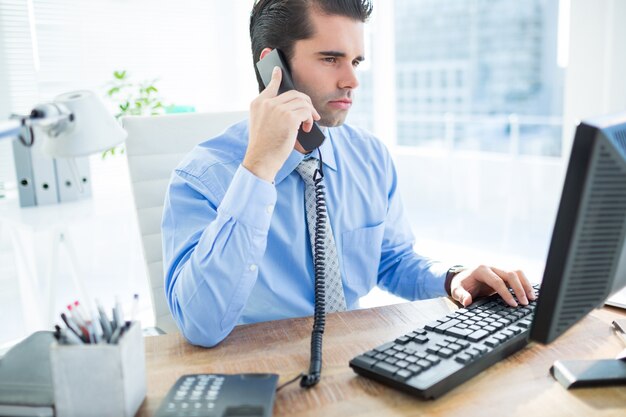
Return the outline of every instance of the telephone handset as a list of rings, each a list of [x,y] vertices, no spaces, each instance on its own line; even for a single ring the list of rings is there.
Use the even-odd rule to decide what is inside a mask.
[[[315,223],[314,249],[313,253],[315,280],[314,285],[315,299],[313,328],[311,336],[311,351],[310,364],[308,373],[303,373],[279,387],[279,389],[299,379],[301,387],[310,388],[320,382],[322,366],[322,348],[326,314],[325,309],[325,263],[324,238],[326,234],[326,204],[323,180],[324,176],[321,151],[318,151],[319,161],[319,168],[314,172],[316,218]],[[271,75],[275,66],[279,66],[282,71],[282,79],[278,94],[294,89],[294,85],[285,58],[280,50],[274,49],[255,65],[266,87],[271,80]],[[311,131],[307,133],[300,127],[297,138],[299,142],[306,151],[311,151],[320,146],[326,137],[314,121]]]
[[[277,66],[281,68],[282,74],[282,79],[278,93],[281,94],[284,92],[295,89],[291,74],[285,58],[281,51],[275,48],[261,60],[257,62],[256,67],[261,78],[266,87],[271,80],[273,68]],[[325,139],[325,136],[315,121],[310,132],[305,132],[301,125],[298,132],[297,139],[305,151],[311,151],[319,147]]]

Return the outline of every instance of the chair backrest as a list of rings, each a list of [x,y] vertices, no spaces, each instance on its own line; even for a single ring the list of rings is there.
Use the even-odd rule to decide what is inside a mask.
[[[166,332],[176,331],[177,328],[168,308],[164,291],[164,275],[162,258],[161,225],[162,213],[165,195],[172,172],[178,164],[193,147],[202,141],[218,135],[230,125],[247,117],[247,112],[228,112],[226,113],[196,113],[156,116],[131,116],[122,119],[122,125],[127,132],[126,149],[130,175],[147,269],[150,281],[153,309],[157,327]]]

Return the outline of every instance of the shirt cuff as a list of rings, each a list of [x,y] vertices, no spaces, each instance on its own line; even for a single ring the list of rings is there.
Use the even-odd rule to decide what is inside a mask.
[[[445,285],[446,278],[448,270],[453,265],[448,265],[440,262],[436,262],[430,266],[429,271],[431,279],[426,280],[424,283],[426,287],[426,294],[429,294],[429,297],[445,297],[449,295],[446,290]]]
[[[251,227],[268,231],[277,198],[277,193],[274,185],[257,177],[244,167],[240,165],[235,174],[217,211],[226,214]]]

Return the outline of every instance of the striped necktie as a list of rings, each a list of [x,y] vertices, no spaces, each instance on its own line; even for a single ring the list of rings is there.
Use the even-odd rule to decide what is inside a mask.
[[[347,310],[344,294],[339,266],[339,261],[334,238],[328,216],[326,216],[326,233],[323,240],[323,251],[325,255],[324,269],[325,273],[325,291],[326,313]],[[315,171],[318,167],[319,163],[318,159],[314,158],[304,159],[295,169],[305,182],[305,205],[309,235],[314,258],[315,260],[315,226],[317,217],[316,214],[316,201],[314,175]]]

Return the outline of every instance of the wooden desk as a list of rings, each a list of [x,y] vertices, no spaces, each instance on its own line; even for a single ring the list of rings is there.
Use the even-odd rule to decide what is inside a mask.
[[[531,344],[521,351],[494,366],[435,401],[424,401],[355,374],[347,364],[351,358],[439,317],[456,308],[447,300],[437,299],[329,315],[324,339],[324,364],[321,381],[314,389],[304,390],[296,382],[277,393],[274,416],[478,416],[626,416],[626,388],[601,388],[566,390],[549,375],[548,369],[556,359],[574,359],[613,358],[624,348],[610,326],[612,319],[626,317],[625,311],[613,308],[604,308],[593,312],[555,342],[547,346]],[[191,373],[225,373],[270,372],[279,373],[281,383],[308,369],[311,317],[262,323],[237,327],[223,343],[211,350],[191,346],[178,333],[146,338],[147,398],[137,416],[152,416],[170,387],[180,375]]]

